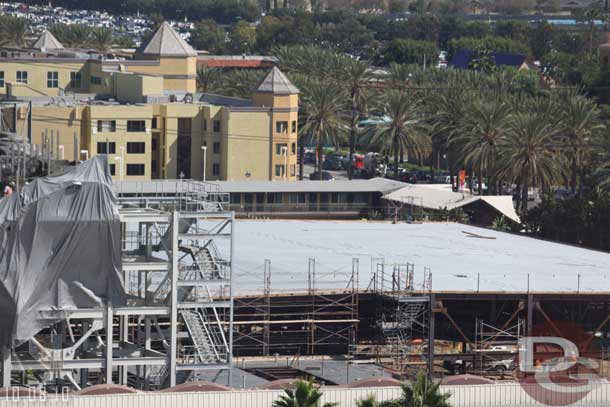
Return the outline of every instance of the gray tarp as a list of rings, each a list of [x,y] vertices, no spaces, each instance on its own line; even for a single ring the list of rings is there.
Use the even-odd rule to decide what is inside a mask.
[[[126,302],[121,272],[120,222],[115,198],[111,188],[111,181],[105,156],[97,156],[61,175],[36,179],[24,188],[20,197],[16,194],[0,200],[0,345],[8,345],[12,342],[23,343],[54,321],[40,318],[40,311],[72,309],[86,307],[101,307],[109,301],[112,305],[122,305]]]

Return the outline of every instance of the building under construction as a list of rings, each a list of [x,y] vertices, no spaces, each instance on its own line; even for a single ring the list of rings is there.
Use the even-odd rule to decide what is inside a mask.
[[[180,196],[167,197],[159,194],[144,201],[136,198],[117,199],[112,191],[106,156],[98,156],[59,176],[36,179],[17,194],[2,200],[2,278],[1,282],[2,366],[3,386],[17,385],[79,388],[99,383],[117,383],[145,389],[165,387],[188,380],[204,369],[225,369],[231,364],[233,309],[231,279],[233,213],[223,210],[227,195],[186,184]]]

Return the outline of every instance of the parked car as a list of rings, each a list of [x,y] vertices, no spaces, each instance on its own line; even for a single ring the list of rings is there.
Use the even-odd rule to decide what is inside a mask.
[[[322,171],[322,180],[326,181],[330,181],[334,180],[334,177],[330,173],[326,171]],[[320,180],[320,176],[318,171],[314,171],[316,172],[311,173],[309,177],[310,180]]]
[[[316,160],[316,154],[313,152],[305,152],[304,155],[304,164],[314,164]]]
[[[323,163],[322,168],[326,170],[331,170],[336,171],[345,169],[344,168],[344,164],[342,158],[343,157],[337,158],[337,156],[332,155],[328,155],[325,159]]]

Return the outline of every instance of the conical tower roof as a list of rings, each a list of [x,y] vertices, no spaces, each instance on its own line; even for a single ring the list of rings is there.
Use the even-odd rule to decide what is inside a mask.
[[[32,48],[46,52],[60,50],[64,49],[63,45],[47,30],[44,30],[40,36],[33,45]]]
[[[154,33],[148,42],[142,44],[138,50],[138,53],[142,55],[146,55],[172,57],[193,57],[198,55],[193,48],[165,21]]]
[[[282,71],[278,68],[274,67],[258,86],[256,92],[264,93],[283,94],[299,94],[299,89],[295,86],[294,86]]]

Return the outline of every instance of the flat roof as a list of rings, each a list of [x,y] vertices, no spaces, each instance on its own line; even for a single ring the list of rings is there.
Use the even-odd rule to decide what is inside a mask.
[[[394,224],[386,222],[347,221],[238,220],[235,226],[234,282],[236,295],[262,294],[265,258],[271,260],[271,293],[306,292],[308,284],[308,266],[310,257],[316,260],[316,288],[323,290],[344,290],[352,265],[352,258],[359,258],[359,287],[365,290],[369,284],[378,258],[383,258],[390,274],[394,263],[414,263],[416,289],[421,289],[424,278],[424,268],[429,267],[432,274],[432,290],[438,292],[473,293],[579,293],[610,293],[610,254],[592,250],[454,223]]]

